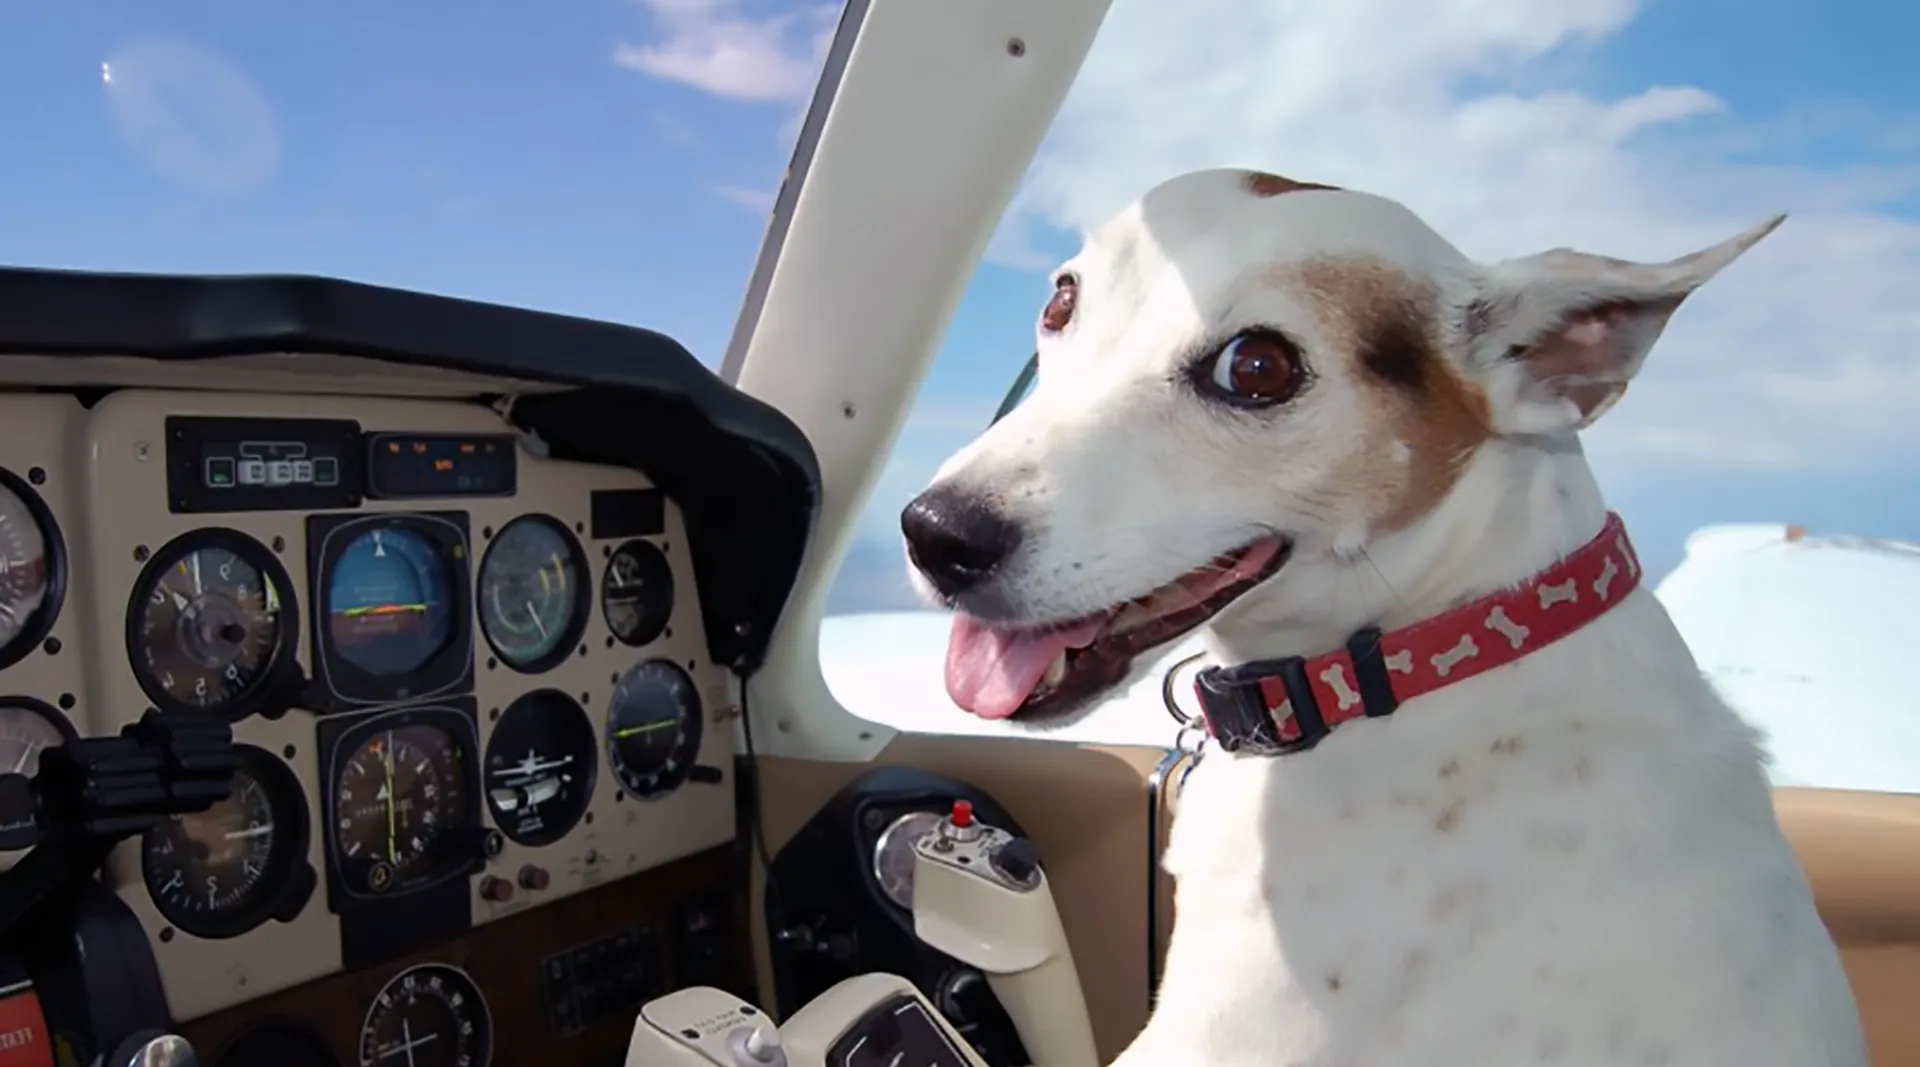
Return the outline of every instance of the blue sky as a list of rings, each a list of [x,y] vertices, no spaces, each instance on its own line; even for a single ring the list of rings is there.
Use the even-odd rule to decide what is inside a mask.
[[[1920,326],[1908,308],[1920,286],[1920,72],[1902,58],[1920,35],[1920,9],[1883,0],[1835,9],[1769,0],[1569,0],[1548,12],[1529,0],[1481,0],[1471,21],[1409,0],[1357,0],[1330,8],[1280,0],[1121,0],[965,302],[863,523],[833,606],[843,611],[905,604],[891,517],[937,462],[979,425],[1026,354],[1045,261],[1071,251],[1071,233],[1172,172],[1246,162],[1400,197],[1471,254],[1490,259],[1565,244],[1642,259],[1680,255],[1781,209],[1796,218],[1677,318],[1639,389],[1592,437],[1594,464],[1659,570],[1675,563],[1685,531],[1712,520],[1782,520],[1845,532],[1920,538],[1920,430],[1920,360],[1907,354]],[[0,20],[0,261],[25,265],[163,271],[320,273],[648,325],[719,361],[834,8],[731,0],[603,0],[547,5],[449,3],[274,5],[225,0],[11,4]]]

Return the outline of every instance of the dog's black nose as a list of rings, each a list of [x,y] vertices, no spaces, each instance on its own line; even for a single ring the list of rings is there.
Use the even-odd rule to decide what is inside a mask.
[[[929,489],[911,501],[900,516],[910,560],[943,595],[954,596],[976,587],[1002,565],[1020,543],[1020,528],[970,494],[945,486]]]

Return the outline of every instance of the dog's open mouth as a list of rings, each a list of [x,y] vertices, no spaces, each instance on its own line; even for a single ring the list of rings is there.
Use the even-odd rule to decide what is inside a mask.
[[[1291,546],[1285,539],[1270,535],[1217,558],[1145,595],[1081,618],[1028,627],[989,624],[960,611],[954,617],[945,671],[948,693],[957,706],[983,718],[1002,719],[1022,714],[1038,716],[1069,711],[1124,680],[1135,657],[1194,630],[1244,594],[1276,573],[1287,559]]]

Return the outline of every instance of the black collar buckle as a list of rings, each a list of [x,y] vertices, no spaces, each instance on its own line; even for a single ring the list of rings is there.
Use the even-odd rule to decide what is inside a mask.
[[[1331,732],[1310,682],[1306,657],[1292,657],[1255,661],[1231,667],[1209,667],[1197,673],[1196,689],[1211,735],[1223,751],[1280,756],[1312,749]],[[1353,633],[1345,644],[1353,663],[1364,712],[1369,718],[1392,715],[1398,705],[1383,657],[1380,629],[1372,626]],[[1278,722],[1271,713],[1262,683],[1269,679],[1277,680],[1284,692],[1291,715]]]

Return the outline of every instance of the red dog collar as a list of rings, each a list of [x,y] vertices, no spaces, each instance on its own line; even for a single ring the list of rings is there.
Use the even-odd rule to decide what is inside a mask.
[[[1642,570],[1619,516],[1611,512],[1599,535],[1555,564],[1517,586],[1490,594],[1390,634],[1371,627],[1352,635],[1344,648],[1310,658],[1293,657],[1201,670],[1195,685],[1210,733],[1223,750],[1282,754],[1310,749],[1338,725],[1355,718],[1390,716],[1400,703],[1513,662],[1572,633],[1603,615],[1638,586]]]

